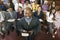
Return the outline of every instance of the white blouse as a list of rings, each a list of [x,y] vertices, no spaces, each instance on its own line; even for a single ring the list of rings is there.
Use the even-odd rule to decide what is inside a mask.
[[[47,22],[48,22],[52,23],[53,21],[53,14],[49,15],[50,13],[51,12],[47,12],[46,15]]]

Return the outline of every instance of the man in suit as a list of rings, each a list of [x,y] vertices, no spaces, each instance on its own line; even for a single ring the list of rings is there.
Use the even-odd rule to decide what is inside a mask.
[[[16,28],[16,21],[15,21],[17,18],[17,14],[14,10],[13,12],[13,8],[11,7],[9,7],[8,12],[6,12],[5,16],[6,14],[6,20],[5,18],[6,22],[6,30],[8,31],[8,35],[11,29],[12,31],[12,28]]]
[[[24,17],[22,18],[21,19],[18,24],[19,25],[18,28],[20,32],[22,35],[23,37],[24,35],[21,33],[27,33],[28,35],[25,34],[26,37],[25,37],[26,39],[24,40],[34,40],[35,35],[40,31],[40,26],[41,28],[40,21],[31,14],[33,14],[30,8],[28,6],[24,11]]]

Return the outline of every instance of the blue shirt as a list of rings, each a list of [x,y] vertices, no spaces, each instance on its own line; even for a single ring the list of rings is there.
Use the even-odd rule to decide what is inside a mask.
[[[24,18],[27,23],[30,22],[31,22],[32,18],[32,17],[28,19],[25,17]],[[24,29],[20,29],[20,30],[22,33]]]
[[[26,23],[27,22],[31,22],[32,18],[33,17],[29,18],[25,18]]]

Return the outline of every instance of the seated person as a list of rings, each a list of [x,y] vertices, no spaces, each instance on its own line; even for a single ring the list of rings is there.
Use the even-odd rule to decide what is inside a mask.
[[[32,8],[33,12],[37,11],[39,6],[40,5],[36,2],[38,1],[33,1],[35,2],[31,4],[32,6]]]
[[[51,37],[55,37],[53,34],[53,23],[55,18],[55,14],[56,10],[55,9],[51,9],[51,11],[46,13],[46,18],[48,27],[49,33],[53,36]]]
[[[31,14],[33,14],[30,8],[26,8],[24,11],[24,17],[19,21],[18,26],[19,24],[18,28],[21,33],[21,36],[26,36],[25,37],[26,39],[24,40],[34,40],[35,35],[39,32],[40,32],[40,28],[41,24],[40,26],[40,21],[35,17]],[[26,35],[24,35],[24,34],[25,34]]]
[[[37,11],[35,13],[34,11],[34,16],[37,17],[37,18],[42,20],[43,21],[44,14],[43,13],[40,6],[39,6]]]
[[[48,1],[44,1],[44,5],[43,3],[42,8],[43,12],[46,12],[48,9]]]
[[[24,17],[24,11],[21,9],[23,8],[19,6],[17,14],[17,22],[16,23],[18,24],[20,19],[23,17]],[[19,37],[19,32],[16,26],[16,32]],[[18,26],[18,25],[17,24],[17,26]]]
[[[55,29],[59,30],[60,28],[60,8],[55,14],[55,19],[54,23],[55,25]]]
[[[24,6],[24,11],[26,7],[32,8],[31,5],[31,3],[30,5],[28,0],[26,0]]]
[[[24,15],[24,11],[23,13],[22,7],[19,6],[19,8],[17,14],[17,18],[22,18]]]
[[[11,31],[13,25],[13,28],[16,28],[16,24],[15,21],[17,18],[17,14],[14,10],[13,12],[13,8],[11,7],[9,7],[8,12],[5,13],[6,16],[5,21],[6,19],[6,29],[9,35],[10,30]]]

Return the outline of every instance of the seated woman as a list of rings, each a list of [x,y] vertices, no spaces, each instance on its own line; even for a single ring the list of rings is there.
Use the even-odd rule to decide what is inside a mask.
[[[60,10],[58,10],[55,15],[55,19],[54,23],[55,25],[55,27],[58,31],[60,28]]]
[[[39,19],[41,20],[39,21],[44,21],[42,20],[44,16],[44,15],[42,11],[40,6],[39,6],[37,11],[35,13],[34,11],[34,16],[38,18]]]
[[[22,17],[24,17],[24,13],[22,9],[22,7],[20,7],[18,8],[18,12],[17,12],[17,24],[19,23],[19,21]],[[18,29],[16,28],[17,35],[19,36],[20,33],[19,32]],[[17,25],[17,26],[19,26]]]
[[[32,11],[34,12],[38,10],[39,4],[38,5],[37,0],[36,0],[31,4],[32,6]]]
[[[55,37],[53,34],[53,24],[55,16],[55,12],[56,10],[55,9],[51,9],[51,11],[46,13],[46,17],[48,28],[49,33],[53,36],[51,37]]]
[[[24,11],[26,7],[32,8],[31,5],[31,3],[30,5],[28,0],[26,0],[24,6]]]
[[[23,13],[22,7],[20,7],[18,8],[17,17],[18,19],[22,18],[24,15],[24,11]]]

